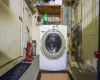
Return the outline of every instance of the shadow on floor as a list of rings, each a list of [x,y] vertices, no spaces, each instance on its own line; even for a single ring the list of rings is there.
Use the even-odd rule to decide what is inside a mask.
[[[72,73],[75,79],[76,80],[96,80],[96,72],[94,68],[86,64],[85,62],[81,61],[72,60],[68,60],[69,65]]]

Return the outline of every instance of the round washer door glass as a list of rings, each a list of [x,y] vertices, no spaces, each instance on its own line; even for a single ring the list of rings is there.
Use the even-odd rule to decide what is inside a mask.
[[[61,40],[60,36],[56,33],[52,33],[48,35],[45,42],[46,48],[48,51],[49,52],[52,54],[55,54],[60,50],[61,46]]]
[[[43,53],[47,58],[52,59],[56,59],[60,58],[63,54],[63,52],[65,48],[65,40],[63,36],[59,31],[55,30],[51,30],[49,31],[43,36],[42,43],[42,49]]]

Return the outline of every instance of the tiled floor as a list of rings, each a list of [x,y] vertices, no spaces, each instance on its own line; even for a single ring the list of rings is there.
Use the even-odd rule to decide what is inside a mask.
[[[72,61],[73,65],[70,65],[70,62],[67,67],[67,68],[70,72],[70,74],[71,72],[75,80],[96,80],[96,74],[95,70],[94,70],[89,66],[80,62],[73,62]],[[21,80],[34,80],[34,78],[36,74],[36,73],[39,69],[39,56],[37,56],[33,59],[32,64],[29,68],[20,79]]]
[[[76,61],[74,60],[70,61],[69,59],[68,63],[69,61],[69,66],[73,76],[75,80],[96,80],[96,73],[95,69],[92,69],[94,68],[90,66],[85,63],[86,62],[80,61]]]
[[[36,73],[39,69],[39,56],[37,56],[33,59],[32,64],[28,69],[23,75],[20,79],[21,80],[34,80],[34,78],[36,74]]]

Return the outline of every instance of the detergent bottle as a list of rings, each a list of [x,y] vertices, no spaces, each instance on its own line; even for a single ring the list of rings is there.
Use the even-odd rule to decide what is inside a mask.
[[[48,21],[48,15],[45,13],[43,17],[43,23],[47,23]]]

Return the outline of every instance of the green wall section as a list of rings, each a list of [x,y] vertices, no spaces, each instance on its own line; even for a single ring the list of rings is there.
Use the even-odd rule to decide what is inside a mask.
[[[96,59],[94,57],[94,51],[98,49],[98,17],[99,11],[98,13],[99,9],[99,3],[98,5],[99,1],[98,3],[99,0],[80,0],[80,2],[77,6],[74,11],[74,28],[77,24],[82,23],[82,56],[83,60],[87,61],[87,63],[88,63],[96,68]]]

